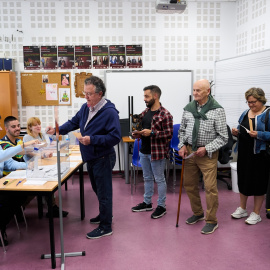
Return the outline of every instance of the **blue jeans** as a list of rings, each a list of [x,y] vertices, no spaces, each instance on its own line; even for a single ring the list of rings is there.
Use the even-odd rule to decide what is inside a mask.
[[[116,155],[117,154],[113,153],[106,156],[93,160],[87,162],[87,168],[91,183],[92,187],[98,198],[99,203],[99,207],[100,223],[99,227],[107,231],[111,230],[112,218],[112,170],[115,164],[116,160]]]
[[[144,181],[144,187],[145,191],[144,196],[144,201],[147,205],[148,204],[152,203],[152,197],[154,193],[154,181],[156,181],[158,188],[158,206],[160,206],[165,207],[166,193],[167,187],[165,179],[164,171],[165,167],[165,159],[157,160],[151,160],[151,154],[144,154],[140,152],[139,151],[140,161],[140,162],[142,166]]]

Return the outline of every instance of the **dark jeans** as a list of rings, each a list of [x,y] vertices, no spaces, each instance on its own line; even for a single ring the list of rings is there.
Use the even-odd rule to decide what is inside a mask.
[[[112,218],[112,170],[115,164],[116,160],[116,154],[114,153],[109,155],[87,162],[87,168],[91,183],[92,187],[98,198],[99,204],[100,225],[98,226],[102,229],[107,230],[111,230]]]

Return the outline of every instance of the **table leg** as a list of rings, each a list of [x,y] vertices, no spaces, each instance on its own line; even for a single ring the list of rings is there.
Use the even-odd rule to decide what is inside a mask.
[[[82,164],[79,169],[79,174],[80,190],[80,199],[81,215],[81,220],[84,220],[85,216],[85,208],[84,191],[84,183],[83,168],[83,164]]]
[[[51,256],[51,261],[52,269],[55,269],[56,267],[56,262],[55,249],[55,245],[54,228],[53,214],[52,205],[52,198],[53,194],[50,194],[48,197],[48,206],[49,224],[50,238]]]
[[[130,183],[129,176],[129,143],[124,143],[124,167],[125,179],[125,183],[128,184]]]
[[[42,196],[38,195],[37,197],[38,209],[38,216],[40,220],[43,216],[43,209]]]

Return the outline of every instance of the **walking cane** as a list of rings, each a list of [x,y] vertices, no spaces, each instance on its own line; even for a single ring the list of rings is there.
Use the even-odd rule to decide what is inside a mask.
[[[180,211],[181,196],[182,192],[183,178],[184,166],[185,160],[183,157],[182,162],[182,168],[181,173],[180,186],[179,195],[178,206],[177,219],[176,223],[176,227],[180,227],[178,226]]]

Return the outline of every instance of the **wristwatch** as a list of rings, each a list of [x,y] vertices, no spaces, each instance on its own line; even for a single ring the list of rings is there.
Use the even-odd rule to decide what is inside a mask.
[[[151,137],[155,135],[154,131],[151,131],[150,136]]]

